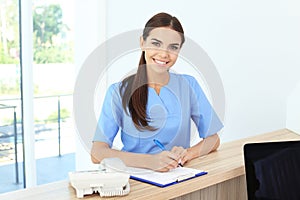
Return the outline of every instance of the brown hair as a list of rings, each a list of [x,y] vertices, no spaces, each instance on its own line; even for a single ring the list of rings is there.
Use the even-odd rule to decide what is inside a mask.
[[[126,78],[122,82],[120,89],[120,93],[122,97],[122,106],[126,113],[131,115],[132,120],[136,128],[141,131],[144,130],[148,130],[152,131],[156,130],[155,127],[149,126],[149,119],[146,112],[146,108],[148,97],[148,87],[147,74],[145,66],[146,65],[145,54],[143,50],[140,60],[138,68],[137,73]],[[184,33],[182,26],[177,18],[166,13],[158,13],[151,18],[146,24],[142,36],[145,42],[149,34],[154,28],[163,27],[167,27],[181,33],[182,42],[181,45],[185,42]]]

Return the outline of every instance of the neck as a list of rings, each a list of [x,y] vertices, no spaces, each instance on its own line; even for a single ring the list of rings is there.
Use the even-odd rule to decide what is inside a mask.
[[[158,73],[152,72],[152,73],[147,72],[148,84],[151,87],[159,88],[163,86],[168,84],[169,80],[169,72],[162,73]]]

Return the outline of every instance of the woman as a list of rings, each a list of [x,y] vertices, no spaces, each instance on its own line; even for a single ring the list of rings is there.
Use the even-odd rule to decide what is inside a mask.
[[[219,145],[219,138],[217,133],[223,126],[196,80],[191,76],[172,73],[168,70],[175,64],[179,52],[185,40],[184,36],[184,32],[180,23],[177,18],[165,13],[159,13],[151,18],[146,24],[140,42],[142,53],[138,68],[137,73],[126,78],[122,82],[113,84],[109,88],[106,95],[98,124],[98,130],[95,135],[91,152],[91,158],[94,163],[99,163],[103,159],[109,157],[119,157],[128,166],[146,168],[158,171],[167,171],[198,157],[209,153],[217,149]],[[190,119],[196,124],[200,137],[204,139],[190,148]],[[120,128],[121,136],[124,147],[121,151],[111,148],[113,140]],[[160,141],[164,147],[156,144],[154,140]]]

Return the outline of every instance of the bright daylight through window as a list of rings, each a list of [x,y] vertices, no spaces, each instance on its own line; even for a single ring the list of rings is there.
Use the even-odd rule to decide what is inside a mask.
[[[67,178],[67,172],[75,169],[75,151],[74,130],[71,118],[74,80],[74,32],[73,8],[69,1],[65,0],[60,1],[56,0],[33,0],[32,12],[33,28],[33,58],[32,68],[34,91],[34,125],[37,184],[43,184]],[[27,2],[15,0],[0,0],[0,113],[0,193],[11,191],[23,188],[26,177],[24,177],[23,160],[24,160],[23,151],[28,151],[23,145],[23,135],[27,131],[22,129],[22,94],[21,86],[22,74],[20,52],[20,39],[26,40],[20,33],[20,25],[21,21],[19,15],[20,7]],[[43,171],[47,167],[47,174]]]

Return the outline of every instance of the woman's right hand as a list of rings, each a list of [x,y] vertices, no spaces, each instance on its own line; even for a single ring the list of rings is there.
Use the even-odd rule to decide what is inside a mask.
[[[153,171],[165,172],[169,171],[171,169],[177,168],[180,157],[179,155],[169,151],[162,151],[161,153],[155,154],[151,156],[150,167],[150,169],[155,170]]]

